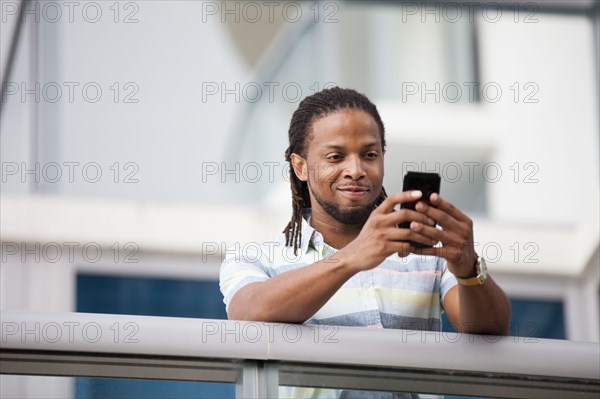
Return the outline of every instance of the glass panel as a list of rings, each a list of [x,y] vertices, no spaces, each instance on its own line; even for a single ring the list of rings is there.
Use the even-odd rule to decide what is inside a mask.
[[[280,399],[296,398],[325,399],[338,399],[336,398],[345,399],[444,399],[443,395],[390,392],[363,390],[333,389],[325,388],[297,387],[288,387],[282,386],[279,391],[280,395]]]
[[[486,397],[460,396],[426,393],[414,393],[366,390],[335,389],[314,387],[302,387],[280,386],[279,393],[281,399],[295,398],[314,399],[455,399],[468,398],[489,399]]]
[[[169,399],[229,399],[235,397],[235,384],[169,381],[120,379],[59,377],[8,375],[0,376],[2,398],[41,399],[66,399],[70,398],[85,399],[150,399],[154,398]]]
[[[75,398],[80,399],[119,399],[123,398],[140,399],[165,398],[182,399],[186,398],[193,399],[208,399],[233,398],[235,395],[235,385],[231,384],[203,383],[187,382],[165,381],[134,380],[120,379],[86,378],[75,378]]]
[[[66,399],[74,397],[73,388],[73,377],[54,377],[38,376],[16,375],[0,375],[0,376],[0,397],[5,398],[36,399]]]

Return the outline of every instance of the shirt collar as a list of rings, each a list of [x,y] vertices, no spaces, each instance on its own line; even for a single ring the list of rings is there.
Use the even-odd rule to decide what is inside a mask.
[[[322,235],[320,232],[310,225],[311,215],[311,209],[306,207],[303,211],[302,237],[300,249],[302,254],[306,254],[309,249],[311,248],[319,253],[323,256],[327,256],[336,251],[335,249],[326,244]]]
[[[307,252],[310,244],[313,243],[314,235],[318,232],[310,224],[311,212],[311,208],[305,208],[302,212],[303,217],[302,230],[302,235],[301,246],[300,248],[303,254]]]

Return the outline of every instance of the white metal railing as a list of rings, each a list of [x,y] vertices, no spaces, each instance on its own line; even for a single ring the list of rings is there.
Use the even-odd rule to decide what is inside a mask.
[[[517,398],[562,398],[566,397],[597,398],[600,393],[600,348],[598,344],[522,337],[503,337],[405,330],[377,330],[347,327],[282,324],[254,322],[99,314],[18,312],[2,310],[1,317],[0,373],[5,374],[134,378],[236,383],[238,398],[277,398],[279,385],[445,394],[457,394]]]

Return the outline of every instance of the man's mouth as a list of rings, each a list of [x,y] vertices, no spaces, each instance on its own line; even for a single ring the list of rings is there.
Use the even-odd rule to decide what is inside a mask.
[[[340,187],[337,189],[347,196],[357,198],[355,197],[360,197],[365,195],[371,190],[367,187],[361,186],[342,186],[344,187]]]

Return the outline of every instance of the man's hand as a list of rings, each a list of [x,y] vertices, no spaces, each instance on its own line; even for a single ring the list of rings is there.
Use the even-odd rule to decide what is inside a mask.
[[[413,247],[412,252],[418,254],[431,255],[445,258],[449,269],[455,276],[466,277],[472,274],[476,259],[473,240],[473,221],[450,203],[444,200],[437,194],[432,194],[430,200],[437,208],[428,205],[422,202],[416,203],[416,211],[436,221],[440,225],[441,230],[417,221],[411,223],[410,229],[434,240],[441,242],[441,247],[417,249]],[[506,295],[489,275],[486,281],[483,285],[465,287],[459,285],[450,289],[445,297],[444,308],[452,325],[460,332],[502,335],[508,335],[510,323],[510,303]]]
[[[412,247],[411,252],[418,254],[439,256],[446,259],[449,270],[455,275],[461,277],[469,276],[473,270],[477,256],[474,249],[473,230],[473,221],[450,203],[442,199],[439,194],[435,193],[430,196],[430,202],[438,208],[427,205],[423,202],[417,202],[416,211],[436,221],[441,228],[441,230],[416,220],[411,222],[410,230],[434,241],[441,242],[442,247],[420,249]]]
[[[396,252],[402,257],[407,256],[413,250],[407,241],[413,241],[428,245],[434,245],[438,240],[428,236],[416,230],[396,227],[401,223],[408,221],[433,229],[434,221],[423,213],[407,209],[394,210],[395,205],[407,202],[413,202],[422,196],[422,191],[406,191],[388,197],[373,211],[357,237],[338,253],[356,261],[357,271],[371,269],[377,266],[386,258]],[[332,260],[336,257],[334,253]]]

